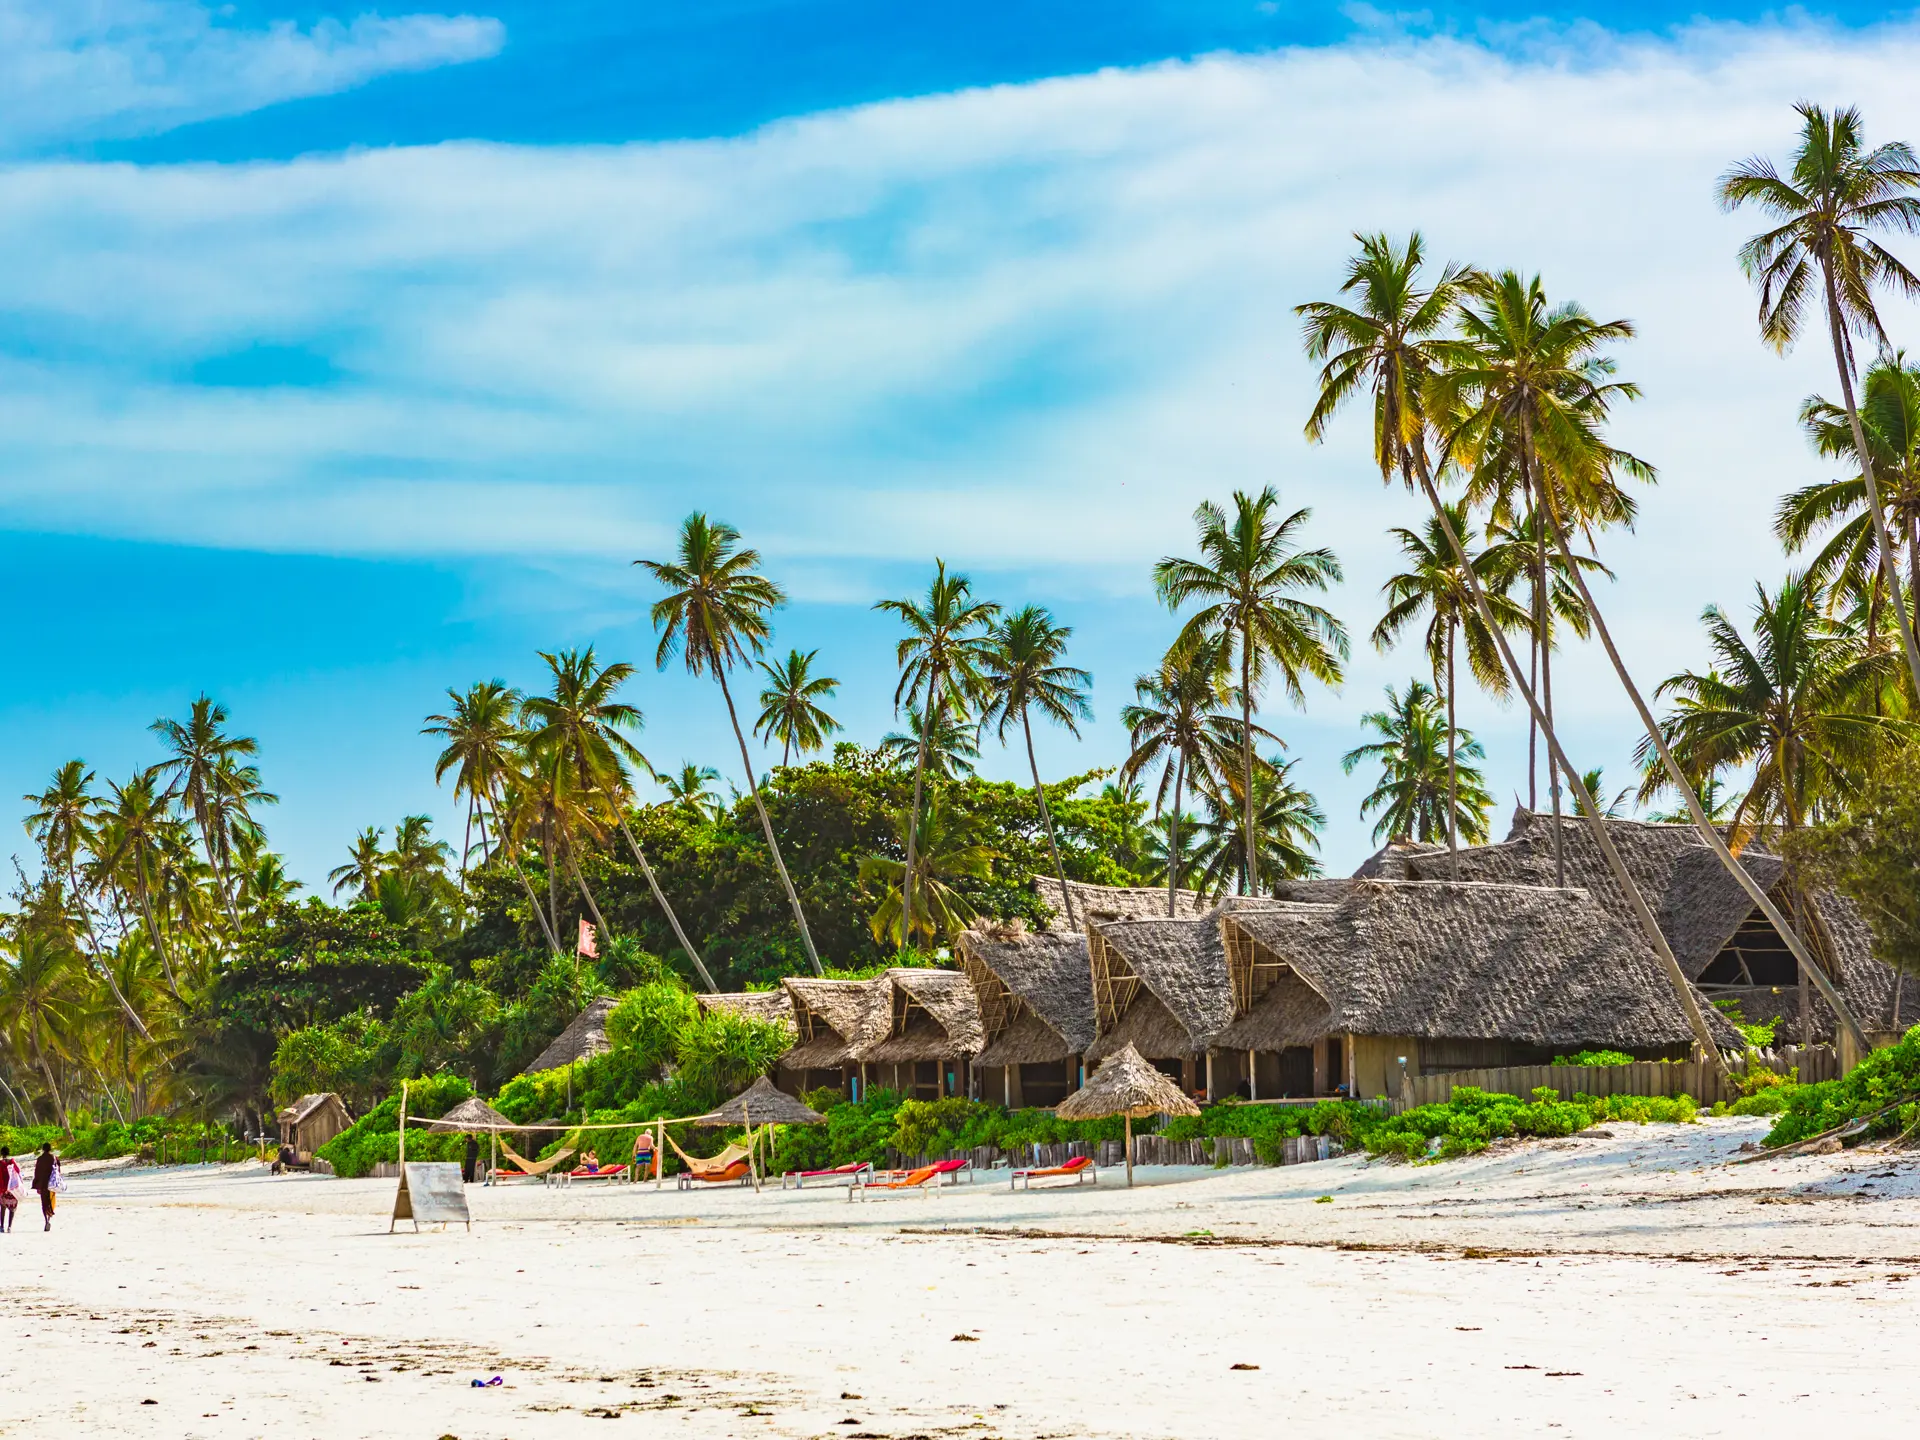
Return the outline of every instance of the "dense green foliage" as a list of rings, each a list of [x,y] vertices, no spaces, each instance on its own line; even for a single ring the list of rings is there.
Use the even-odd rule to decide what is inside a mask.
[[[1791,1144],[1894,1106],[1870,1126],[1869,1135],[1893,1134],[1913,1126],[1920,1115],[1920,1025],[1908,1030],[1896,1045],[1873,1052],[1841,1079],[1792,1087],[1779,1117],[1763,1142],[1771,1147]]]
[[[1605,1121],[1692,1123],[1698,1111],[1691,1097],[1657,1098],[1625,1096],[1593,1097],[1582,1095],[1563,1101],[1551,1087],[1536,1088],[1529,1099],[1462,1086],[1455,1089],[1449,1102],[1418,1107],[1370,1126],[1360,1137],[1369,1153],[1413,1159],[1450,1159],[1483,1151],[1492,1140],[1514,1136],[1563,1137]]]
[[[1634,1064],[1634,1057],[1625,1052],[1613,1050],[1582,1050],[1570,1056],[1556,1056],[1551,1062],[1555,1065],[1588,1066],[1607,1067]]]

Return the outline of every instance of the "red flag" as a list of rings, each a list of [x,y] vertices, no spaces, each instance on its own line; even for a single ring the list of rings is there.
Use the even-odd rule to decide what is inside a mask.
[[[597,946],[594,926],[582,918],[579,922],[579,929],[576,950],[577,954],[590,958],[597,958]]]

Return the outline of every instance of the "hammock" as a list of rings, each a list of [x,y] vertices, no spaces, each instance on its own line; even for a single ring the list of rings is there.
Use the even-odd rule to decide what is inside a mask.
[[[541,1177],[561,1163],[574,1155],[575,1151],[572,1147],[564,1148],[543,1160],[529,1161],[517,1153],[502,1137],[499,1142],[502,1150],[517,1169],[528,1176]]]
[[[677,1143],[669,1133],[666,1139],[690,1172],[702,1178],[709,1176],[718,1177],[735,1164],[745,1160],[749,1153],[749,1147],[739,1144],[728,1145],[718,1156],[704,1159],[689,1156]]]

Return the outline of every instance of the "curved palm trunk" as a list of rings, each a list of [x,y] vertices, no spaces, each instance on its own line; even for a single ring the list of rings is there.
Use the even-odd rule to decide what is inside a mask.
[[[1060,884],[1070,930],[1077,928],[1073,912],[1072,899],[1057,843],[1055,829],[1039,775],[1031,735],[1030,720],[1027,712],[1022,709],[1022,722],[1037,801],[1046,830],[1050,849]]]
[[[63,1130],[70,1128],[64,1100],[38,1038],[38,1023],[29,1027],[29,1037],[32,1056],[43,1077],[55,1110],[57,1122]]]
[[[1823,260],[1823,266],[1830,336],[1843,393],[1843,399],[1865,487],[1867,502],[1879,549],[1879,564],[1895,613],[1916,701],[1920,703],[1920,645],[1916,644],[1913,618],[1907,606],[1899,603],[1899,582],[1891,537],[1855,399],[1851,370],[1839,316],[1838,298],[1830,262]]]
[[[1541,707],[1533,688],[1520,680],[1520,668],[1504,632],[1498,628],[1477,574],[1471,569],[1466,552],[1428,472],[1423,451],[1416,451],[1419,482],[1465,575],[1477,609],[1531,713],[1543,730],[1552,757],[1587,802],[1581,813],[1615,883],[1625,894],[1637,925],[1665,973],[1702,1056],[1723,1079],[1727,1073],[1725,1062],[1700,1010],[1696,996],[1636,883],[1628,872],[1584,783],[1564,752]]]
[[[925,766],[941,674],[936,669],[929,677],[928,692],[917,751],[914,788],[906,839],[906,858],[902,884],[903,910],[901,934],[903,946],[911,943],[913,930],[914,880],[918,821],[923,801]]]
[[[136,895],[149,936],[162,962],[170,994],[178,1001],[180,995],[170,957],[156,924],[147,890],[143,855],[135,854],[134,859],[135,867]]]
[[[1870,1048],[1863,1030],[1850,1010],[1813,958],[1797,931],[1754,878],[1734,858],[1719,831],[1707,817],[1694,788],[1677,763],[1641,692],[1632,680],[1578,566],[1573,564],[1559,517],[1552,516],[1555,545],[1563,557],[1618,678],[1634,706],[1670,780],[1682,796],[1697,831],[1792,951],[1802,977],[1811,979],[1838,1019],[1847,1029],[1863,1054]]]
[[[718,993],[717,986],[681,925],[676,913],[668,902],[646,857],[631,832],[624,813],[616,806],[616,816],[620,829],[644,875],[655,900],[665,914],[674,933],[709,993]]]
[[[565,854],[569,871],[591,914],[599,935],[611,939],[613,933],[606,925],[595,900],[583,877],[571,838],[563,837]]]
[[[67,864],[69,884],[75,900],[81,911],[89,943],[89,960],[106,984],[116,1003],[144,1040],[150,1040],[151,1036],[144,1022],[124,995],[111,969],[101,957],[99,942],[90,911],[81,892],[73,859],[70,852]]]
[[[745,769],[749,792],[752,796],[777,871],[787,894],[812,970],[816,976],[822,976],[824,971],[816,950],[798,897],[780,850],[756,779],[727,681],[725,669],[716,665],[714,672],[719,680]]]
[[[1183,794],[1185,750],[1176,751],[1176,767],[1174,789],[1174,808],[1169,821],[1168,858],[1169,879],[1168,894],[1168,918],[1175,918],[1181,856],[1179,831]]]
[[[1446,673],[1448,765],[1447,827],[1450,858],[1451,876],[1456,882],[1459,878],[1457,821],[1458,789],[1456,738],[1455,653],[1456,623],[1450,619],[1447,624],[1446,643]]]
[[[1535,620],[1538,642],[1540,692],[1543,700],[1541,725],[1550,732],[1554,729],[1551,670],[1551,607],[1548,590],[1547,563],[1544,529],[1545,480],[1534,475],[1530,424],[1523,413],[1521,445],[1522,478],[1534,508]],[[1549,764],[1548,775],[1553,832],[1557,888],[1566,888],[1564,846],[1561,825],[1560,778],[1558,768]]]
[[[556,934],[527,877],[517,855],[509,855],[510,862],[552,953],[556,955],[562,953]],[[489,802],[496,818],[498,814],[498,798],[489,793]]]
[[[1250,632],[1243,627],[1241,650],[1243,733],[1242,741],[1243,781],[1243,894],[1252,895],[1257,891],[1257,839],[1255,831],[1255,802],[1253,790],[1253,745],[1251,731],[1251,716],[1252,710],[1250,684],[1251,667]]]

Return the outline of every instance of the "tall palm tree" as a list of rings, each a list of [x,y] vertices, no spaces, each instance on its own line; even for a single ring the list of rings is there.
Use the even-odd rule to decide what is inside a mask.
[[[1449,363],[1454,341],[1447,335],[1473,271],[1449,264],[1429,286],[1424,276],[1424,248],[1417,233],[1398,246],[1384,235],[1360,236],[1361,252],[1350,262],[1342,293],[1353,297],[1353,306],[1322,302],[1300,307],[1309,357],[1324,358],[1320,397],[1306,427],[1309,439],[1322,440],[1331,415],[1365,387],[1373,398],[1374,457],[1386,482],[1397,474],[1410,489],[1418,489],[1445,531],[1450,548],[1511,679],[1546,737],[1551,763],[1578,785],[1579,779],[1540,702],[1498,624],[1465,546],[1452,529],[1436,485],[1430,449],[1437,427],[1449,417],[1436,382]],[[1703,1058],[1724,1072],[1724,1065],[1693,991],[1638,884],[1630,874],[1605,824],[1592,811],[1583,811],[1584,822],[1613,879],[1627,898],[1637,927],[1661,965]]]
[[[1448,761],[1447,838],[1457,880],[1458,825],[1456,734],[1457,641],[1464,633],[1469,668],[1476,681],[1491,694],[1504,697],[1510,690],[1493,636],[1481,620],[1471,590],[1446,541],[1444,525],[1449,521],[1466,546],[1475,543],[1471,516],[1464,503],[1449,507],[1448,516],[1431,518],[1420,533],[1396,526],[1388,532],[1399,542],[1409,568],[1391,577],[1382,588],[1389,608],[1372,633],[1373,644],[1383,653],[1395,643],[1403,631],[1424,615],[1430,619],[1423,639],[1436,684],[1445,693]],[[1483,552],[1472,560],[1499,624],[1509,629],[1526,629],[1529,617],[1503,590],[1511,574],[1497,553]]]
[[[371,900],[384,867],[386,853],[383,828],[370,826],[364,829],[350,848],[348,861],[330,871],[327,876],[335,897],[351,886],[359,900]]]
[[[228,735],[223,728],[230,716],[226,708],[203,693],[192,702],[186,722],[161,717],[148,728],[163,741],[169,753],[157,770],[169,778],[170,788],[179,794],[201,837],[208,864],[217,873],[221,898],[229,918],[237,932],[230,870],[223,864],[225,846],[218,817],[223,809],[219,773],[220,761],[257,754],[257,741],[250,737]]]
[[[1093,719],[1086,692],[1093,679],[1087,671],[1062,663],[1072,628],[1057,623],[1045,607],[1030,604],[1001,619],[990,632],[991,647],[984,665],[986,688],[982,725],[993,724],[1004,746],[1009,728],[1017,722],[1024,738],[1036,798],[1066,907],[1069,928],[1076,924],[1055,829],[1039,774],[1030,727],[1034,711],[1079,739],[1079,722]]]
[[[903,705],[922,707],[913,796],[905,837],[907,882],[903,888],[910,905],[919,893],[913,880],[926,771],[927,746],[944,702],[960,717],[982,697],[985,666],[993,648],[989,628],[1000,613],[999,605],[974,599],[969,578],[962,574],[948,575],[944,560],[936,558],[936,571],[923,602],[909,598],[879,601],[873,608],[898,617],[909,631],[896,645],[896,660],[902,674],[894,696],[896,711]],[[916,922],[910,914],[902,930],[911,934]]]
[[[1600,809],[1601,817],[1607,819],[1625,818],[1629,813],[1631,800],[1634,794],[1634,786],[1623,787],[1615,793],[1610,802],[1605,799],[1605,776],[1603,767],[1595,767],[1582,773],[1584,794],[1591,796]],[[1576,793],[1576,803],[1584,808],[1586,802]]]
[[[1775,529],[1790,555],[1806,547],[1817,533],[1832,527],[1833,533],[1807,567],[1807,577],[1826,590],[1831,604],[1846,598],[1864,600],[1869,643],[1875,638],[1888,596],[1878,555],[1878,533],[1866,511],[1865,476],[1858,470],[1850,422],[1844,408],[1814,395],[1802,405],[1801,425],[1820,455],[1855,465],[1854,475],[1804,486],[1783,499],[1776,513]],[[1864,378],[1858,417],[1888,516],[1893,543],[1906,551],[1908,603],[1920,603],[1920,368],[1907,363],[1903,352],[1872,363]]]
[[[923,725],[921,711],[909,710],[905,730],[885,733],[875,750],[894,769],[911,771],[917,766],[928,776],[945,781],[974,777],[980,756],[981,723],[956,708],[958,702],[947,696],[933,715],[931,729]]]
[[[1304,706],[1304,677],[1338,685],[1349,646],[1345,627],[1326,609],[1300,597],[1302,592],[1322,592],[1343,578],[1339,561],[1328,548],[1299,549],[1298,537],[1312,514],[1306,507],[1276,519],[1279,495],[1270,485],[1257,496],[1233,492],[1234,517],[1208,501],[1194,511],[1202,559],[1163,558],[1154,568],[1156,591],[1171,610],[1196,601],[1201,607],[1186,620],[1175,646],[1190,649],[1209,638],[1224,638],[1231,644],[1242,714],[1241,799],[1244,806],[1243,833],[1247,837],[1244,883],[1251,894],[1259,874],[1252,715],[1270,671],[1277,673],[1284,689],[1296,706]]]
[[[786,602],[781,587],[759,572],[760,558],[757,550],[740,548],[739,531],[696,512],[684,521],[674,561],[638,561],[669,593],[652,607],[651,618],[660,636],[655,659],[662,670],[677,653],[691,674],[710,674],[718,681],[740,752],[748,784],[774,864],[784,887],[813,973],[824,974],[797,894],[780,851],[753,768],[726,676],[735,663],[760,656],[770,635],[769,612]]]
[[[93,820],[99,803],[92,790],[94,774],[77,758],[58,766],[48,787],[39,794],[21,797],[34,808],[24,822],[28,834],[40,845],[47,873],[61,876],[87,936],[89,963],[106,983],[118,1007],[146,1040],[147,1026],[118,985],[111,965],[104,959],[92,912],[78,872],[78,855],[95,841]]]
[[[910,870],[904,862],[880,854],[862,859],[857,875],[863,884],[883,886],[883,899],[871,919],[871,931],[876,941],[904,948],[918,935],[931,944],[964,928],[976,916],[975,908],[952,883],[965,879],[984,881],[991,877],[991,852],[977,840],[963,816],[936,796],[920,815],[916,866]],[[903,849],[907,842],[906,814],[898,817]],[[906,876],[912,874],[914,891],[909,904],[905,896]]]
[[[76,1033],[81,1004],[73,972],[74,953],[63,938],[31,928],[13,938],[7,955],[0,962],[0,1030],[41,1074],[58,1123],[64,1130],[70,1124],[63,1089],[54,1074],[50,1060],[64,1055]]]
[[[177,1000],[181,996],[170,952],[155,915],[151,882],[164,849],[171,816],[168,802],[152,769],[139,771],[123,785],[109,782],[110,795],[106,809],[106,825],[98,863],[104,878],[132,875],[132,890],[150,941],[163,966],[170,994]]]
[[[644,723],[640,710],[614,697],[634,671],[625,661],[600,666],[592,646],[583,651],[541,652],[552,677],[552,694],[523,696],[521,718],[525,750],[563,782],[562,791],[576,798],[579,809],[578,828],[593,828],[595,808],[603,806],[616,822],[680,944],[710,992],[715,984],[662,890],[652,868],[627,823],[626,810],[630,794],[629,763],[651,774],[653,768],[624,732]],[[569,866],[602,934],[610,935],[579,867],[570,833],[563,837]]]
[[[660,782],[667,793],[670,808],[697,822],[710,823],[718,817],[721,807],[712,786],[721,776],[716,769],[685,761],[677,773],[660,776]]]
[[[1823,807],[1844,802],[1878,746],[1915,732],[1913,725],[1871,711],[1871,696],[1898,668],[1889,652],[1869,650],[1861,637],[1827,617],[1821,588],[1800,575],[1789,575],[1772,595],[1757,585],[1751,644],[1718,606],[1709,606],[1702,615],[1714,664],[1707,673],[1684,671],[1660,683],[1655,695],[1673,697],[1674,708],[1662,722],[1662,734],[1689,775],[1707,776],[1721,769],[1752,769],[1752,782],[1731,815],[1732,830],[1739,839],[1766,825],[1796,831]],[[1642,742],[1637,757],[1649,767],[1640,798],[1648,799],[1666,784],[1650,742]]]
[[[1123,783],[1131,785],[1150,768],[1161,767],[1154,808],[1168,823],[1167,855],[1168,915],[1174,917],[1184,863],[1192,846],[1180,834],[1188,783],[1217,782],[1219,776],[1233,767],[1241,747],[1238,721],[1225,709],[1230,702],[1227,645],[1218,637],[1188,650],[1177,646],[1164,657],[1158,672],[1135,679],[1135,702],[1122,708],[1121,719],[1129,732],[1130,752],[1119,773]]]
[[[1236,788],[1242,775],[1232,766],[1198,787],[1207,814],[1196,830],[1196,860],[1202,873],[1194,888],[1209,894],[1224,893],[1237,875],[1246,874],[1249,851],[1258,859],[1254,893],[1263,885],[1270,892],[1289,879],[1307,878],[1319,873],[1318,836],[1327,821],[1313,795],[1293,781],[1291,772],[1297,761],[1281,762],[1275,757],[1264,757],[1254,771],[1254,804],[1251,808],[1256,829],[1251,846],[1245,825],[1249,810]]]
[[[1467,494],[1503,522],[1530,511],[1534,521],[1536,554],[1530,580],[1544,724],[1554,723],[1547,531],[1556,513],[1584,531],[1598,524],[1631,521],[1633,503],[1612,479],[1617,473],[1652,480],[1651,466],[1606,444],[1599,427],[1613,401],[1638,395],[1634,386],[1614,381],[1605,347],[1635,333],[1629,321],[1598,322],[1576,303],[1549,307],[1541,280],[1510,271],[1467,278],[1459,311],[1460,338],[1446,350],[1448,365],[1433,377],[1431,405],[1446,418],[1446,455],[1471,475]],[[1560,770],[1548,767],[1558,883],[1565,885]]]
[[[1492,804],[1481,771],[1469,761],[1483,758],[1483,751],[1470,732],[1459,732],[1456,748],[1451,728],[1442,719],[1438,699],[1429,687],[1417,679],[1410,681],[1403,694],[1386,687],[1387,709],[1362,715],[1360,725],[1380,737],[1343,754],[1342,771],[1350,775],[1362,762],[1379,762],[1382,772],[1378,785],[1360,804],[1361,817],[1380,811],[1373,833],[1374,841],[1407,840],[1429,843],[1463,832],[1470,844],[1487,840],[1486,815]]]
[[[1742,269],[1758,287],[1761,338],[1782,354],[1798,338],[1809,304],[1817,298],[1823,304],[1845,411],[1877,540],[1883,581],[1890,598],[1900,593],[1892,538],[1854,391],[1854,336],[1891,348],[1876,307],[1875,292],[1886,285],[1911,298],[1920,294],[1920,279],[1873,238],[1873,233],[1920,229],[1920,162],[1908,146],[1898,141],[1867,150],[1859,111],[1851,107],[1829,112],[1803,101],[1794,107],[1803,122],[1789,177],[1783,177],[1769,159],[1758,155],[1731,167],[1719,180],[1716,196],[1725,211],[1752,203],[1780,223],[1749,240],[1738,253]],[[1912,617],[1904,605],[1894,607],[1914,696],[1920,702],[1920,650]]]
[[[839,683],[836,678],[811,673],[818,650],[802,652],[795,647],[784,662],[756,662],[770,683],[760,694],[761,711],[754,728],[755,737],[780,740],[782,747],[782,769],[788,766],[793,749],[804,756],[824,749],[827,737],[843,728],[818,702],[834,697]]]

